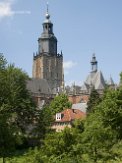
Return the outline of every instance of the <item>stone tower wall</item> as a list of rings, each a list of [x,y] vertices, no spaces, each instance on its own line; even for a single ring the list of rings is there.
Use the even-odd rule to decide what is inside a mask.
[[[51,89],[58,88],[58,87],[62,87],[63,85],[63,59],[62,55],[53,56],[49,55],[39,55],[41,56],[36,56],[36,58],[34,58],[33,65],[33,77],[35,78],[46,79],[49,84]]]

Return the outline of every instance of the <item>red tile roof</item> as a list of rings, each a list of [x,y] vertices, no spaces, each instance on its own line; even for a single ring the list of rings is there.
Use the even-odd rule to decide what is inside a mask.
[[[86,114],[81,111],[77,109],[67,109],[61,112],[61,120],[57,120],[54,122],[70,122],[76,119],[85,118],[86,116]]]

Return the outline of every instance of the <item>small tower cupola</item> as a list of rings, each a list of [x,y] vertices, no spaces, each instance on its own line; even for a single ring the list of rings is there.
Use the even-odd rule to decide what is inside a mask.
[[[48,3],[47,6],[47,10],[45,16],[46,19],[44,20],[43,27],[43,32],[46,33],[53,34],[53,24],[52,24],[50,19],[50,15],[48,11]]]
[[[91,64],[91,72],[97,72],[97,63],[98,63],[96,59],[95,53],[94,52],[92,57]]]
[[[53,31],[53,24],[50,19],[50,15],[48,9],[48,3],[47,5],[47,10],[45,15],[45,19],[42,25],[43,25],[43,31],[41,35],[41,37],[39,37],[38,42],[39,46],[38,47],[38,53],[41,54],[42,54],[42,53],[46,55],[51,55],[49,56],[53,55],[57,55],[57,39],[54,34]]]

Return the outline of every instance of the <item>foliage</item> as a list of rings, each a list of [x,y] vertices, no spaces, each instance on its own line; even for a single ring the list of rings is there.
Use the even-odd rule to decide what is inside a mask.
[[[48,134],[44,142],[45,146],[44,146],[43,150],[45,154],[45,155],[50,156],[52,155],[52,152],[54,156],[58,156],[64,154],[62,153],[67,153],[67,155],[70,151],[72,147],[72,144],[75,143],[75,139],[73,134],[72,133],[69,128],[65,128],[64,131],[58,133],[54,133]]]
[[[12,113],[15,119],[14,119],[16,124],[22,127],[26,124],[25,123],[31,119],[33,115],[35,105],[34,104],[26,88],[26,81],[28,78],[28,76],[20,69],[14,67],[14,65],[8,65],[3,74],[0,74],[0,79],[1,77],[0,84],[1,85],[0,92],[0,98],[1,96],[0,102],[1,112],[3,115],[5,111],[6,112]]]
[[[51,126],[54,120],[53,117],[52,113],[49,107],[50,106],[44,106],[42,110],[39,111],[39,113],[37,123],[37,127],[35,131],[35,132],[37,135],[39,139],[43,140],[45,137],[46,133],[52,132],[51,131]]]
[[[5,162],[5,157],[9,156],[10,155],[13,150],[14,152],[15,146],[15,142],[17,139],[15,136],[14,134],[13,136],[14,128],[15,130],[14,126],[11,126],[8,124],[6,118],[7,120],[7,115],[5,116],[6,115],[2,116],[0,114],[0,156],[3,157],[3,162]]]
[[[7,64],[7,60],[4,58],[3,54],[0,53],[0,70],[4,70]]]
[[[120,84],[122,87],[122,71],[120,74]]]
[[[108,91],[105,96],[103,100],[99,106],[97,108],[97,112],[99,112],[101,120],[105,128],[106,127],[111,127],[111,129],[112,131],[117,133],[119,139],[122,139],[122,88],[120,87],[119,89],[115,90],[108,90]]]
[[[84,125],[85,130],[84,131],[82,135],[81,141],[83,145],[83,153],[90,159],[94,162],[96,162],[102,158],[103,158],[105,162],[110,156],[111,158],[110,150],[111,148],[114,144],[116,139],[114,133],[110,130],[109,126],[108,128],[104,128],[103,124],[102,126],[102,121],[100,119],[99,115],[95,113],[94,116],[92,113],[87,119],[87,120]]]
[[[47,135],[43,149],[43,153],[47,158],[53,162],[65,162],[67,159],[67,162],[88,162],[86,163],[93,162],[121,162],[122,158],[121,134],[122,128],[121,129],[122,121],[122,114],[121,110],[122,98],[122,89],[120,88],[117,90],[106,90],[105,94],[102,99],[103,100],[99,103],[95,103],[93,107],[94,111],[92,111],[86,119],[85,121],[78,121],[74,122],[73,127],[72,129],[66,129],[60,133],[51,134]]]
[[[44,139],[46,134],[49,133],[53,132],[53,130],[51,128],[52,124],[54,121],[54,114],[61,111],[66,108],[71,108],[71,104],[68,100],[68,99],[67,95],[63,94],[56,96],[49,106],[48,105],[44,106],[42,110],[39,111],[38,122],[37,121],[37,126],[36,130],[35,130],[38,137],[41,141],[41,145],[43,143],[43,139]]]
[[[10,154],[13,149],[21,134],[23,134],[27,125],[27,124],[32,123],[34,115],[35,104],[34,104],[32,99],[27,89],[26,88],[26,81],[28,78],[27,74],[20,69],[15,67],[14,65],[6,65],[6,59],[4,59],[4,57],[0,55],[0,139],[1,137],[0,144],[0,152],[1,156],[5,157]]]
[[[65,108],[70,108],[71,104],[68,100],[67,96],[63,94],[55,97],[55,99],[51,102],[50,106],[46,106],[41,110],[34,110],[35,106],[32,100],[30,95],[26,89],[26,81],[29,77],[20,69],[16,68],[12,65],[6,65],[6,61],[3,56],[1,56],[0,69],[0,133],[0,157],[6,158],[8,163],[23,163],[27,162],[34,163],[80,163],[105,163],[122,163],[122,89],[121,85],[117,90],[106,89],[104,96],[100,99],[96,91],[92,90],[88,104],[88,113],[90,113],[85,120],[78,120],[74,122],[72,128],[66,128],[61,132],[51,132],[50,127],[53,121],[53,115],[58,112],[60,112]],[[43,143],[40,147],[29,150],[19,155],[15,153],[12,154],[15,148],[15,144],[21,143],[20,134],[24,133],[24,127],[30,124],[34,120],[38,121],[37,131],[34,131],[33,134],[37,134],[42,141],[43,138]]]
[[[96,91],[94,87],[93,87],[91,91],[89,99],[87,105],[87,113],[90,113],[94,111],[95,106],[97,106],[100,102],[101,101],[99,93]]]
[[[66,108],[71,108],[71,104],[68,99],[68,96],[65,94],[61,94],[57,96],[56,96],[52,102],[51,101],[50,107],[52,114],[55,115],[57,113],[62,111]]]
[[[114,155],[111,150],[122,138],[122,89],[120,88],[116,90],[110,90],[108,89],[103,97],[102,101],[94,108],[94,112],[92,113],[88,116],[84,126],[85,129],[82,135],[82,142],[84,146],[84,153],[88,155],[86,156],[91,159],[93,162],[97,162],[101,160],[101,161],[106,162],[110,162],[108,161],[113,160],[115,163],[119,157],[120,160],[122,158],[122,154],[121,156]],[[120,147],[119,145],[119,151],[121,151],[122,149],[121,145]]]
[[[36,146],[34,149],[30,148],[27,150],[21,151],[23,152],[17,151],[16,150],[15,155],[10,158],[10,157],[6,159],[7,161],[7,163],[24,163],[28,162],[29,163],[43,163],[43,162],[40,149],[39,150]]]

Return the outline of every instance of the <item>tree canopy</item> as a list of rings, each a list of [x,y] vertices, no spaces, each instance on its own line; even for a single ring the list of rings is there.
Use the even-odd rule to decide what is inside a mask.
[[[8,154],[8,148],[10,152],[10,150],[13,149],[13,145],[17,143],[16,142],[18,135],[19,135],[25,131],[26,130],[24,130],[27,125],[27,124],[32,123],[34,115],[35,105],[27,89],[26,88],[26,82],[28,78],[28,75],[20,69],[15,67],[14,65],[7,65],[6,59],[5,59],[3,55],[0,55],[0,139],[0,151],[5,151],[4,152],[0,152],[0,154],[4,156]]]
[[[32,122],[36,112],[34,103],[26,87],[26,80],[28,80],[28,75],[20,69],[15,67],[14,65],[7,65],[6,61],[2,55],[0,55],[0,86],[1,84],[0,91],[0,157],[7,158],[8,163],[15,163],[19,162],[23,163],[27,162],[34,163],[32,162],[43,163],[74,163],[72,162],[81,163],[113,163],[122,163],[122,86],[120,85],[116,90],[106,89],[102,98],[99,100],[98,95],[94,89],[91,93],[88,105],[88,110],[89,116],[87,116],[85,120],[78,120],[74,122],[72,128],[66,128],[60,132],[56,132],[50,131],[51,123],[53,119],[54,114],[61,111],[66,108],[71,108],[71,104],[68,100],[67,96],[63,94],[56,96],[49,106],[45,106],[43,109],[38,112],[38,124],[37,131],[40,135],[39,134],[40,138],[43,138],[43,145],[38,143],[38,148],[30,149],[20,156],[10,158],[11,154],[15,148],[15,144],[21,142],[20,134],[24,133],[24,126],[28,126]],[[5,162],[5,159],[2,161]]]
[[[93,112],[96,105],[98,105],[101,100],[100,97],[99,93],[96,91],[94,87],[93,87],[91,91],[89,99],[87,105],[87,113]]]
[[[71,104],[72,105],[70,101],[69,103],[68,96],[65,94],[61,94],[57,96],[56,96],[52,102],[51,101],[50,108],[53,115],[64,110],[66,108],[71,108]]]
[[[58,162],[62,163],[67,161],[68,162],[72,162],[72,161],[80,163],[88,162],[113,162],[117,163],[122,161],[122,106],[122,89],[121,87],[116,90],[113,90],[107,89],[103,97],[100,102],[96,103],[92,106],[93,111],[90,112],[89,116],[87,116],[86,120],[81,123],[81,122],[74,123],[73,128],[69,129],[66,129],[60,133],[54,133],[47,135],[47,136],[44,142],[45,143],[44,147],[42,156],[43,155],[47,158],[49,162]]]

